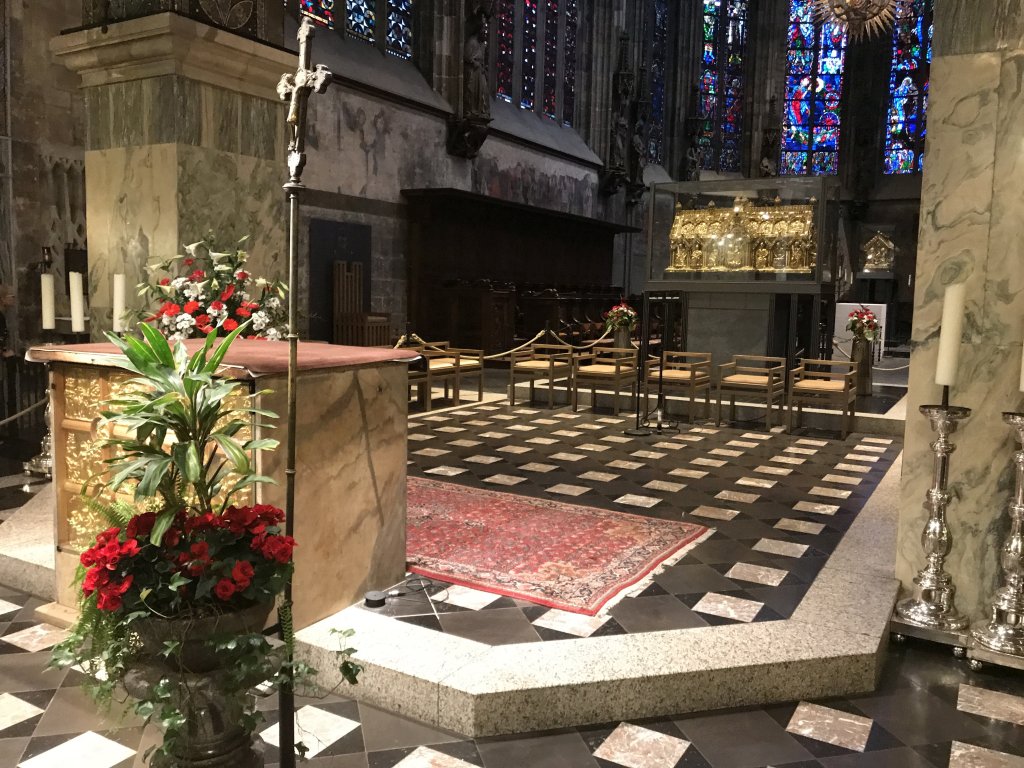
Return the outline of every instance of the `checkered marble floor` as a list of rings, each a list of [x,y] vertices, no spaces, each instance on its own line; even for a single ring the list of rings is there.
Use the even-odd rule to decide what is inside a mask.
[[[310,750],[309,768],[755,768],[766,766],[781,768],[1022,768],[1024,760],[1024,675],[992,669],[974,673],[944,649],[922,643],[891,647],[878,690],[865,696],[599,725],[471,741],[336,695],[297,698],[297,735]],[[62,635],[32,620],[33,611],[42,601],[0,586],[0,767],[12,768],[141,768],[143,752],[159,737],[134,718],[100,714],[81,688],[84,676],[74,671],[45,671],[51,645]],[[272,697],[259,700],[266,721],[259,730],[268,768],[277,768],[277,699]],[[27,629],[35,640],[28,644],[20,637]]]
[[[409,472],[454,483],[674,520],[684,519],[714,528],[713,535],[659,575],[638,595],[626,598],[597,617],[589,618],[462,587],[417,579],[395,587],[386,607],[375,611],[399,620],[493,644],[532,642],[788,618],[902,447],[900,439],[854,434],[844,441],[827,436],[702,425],[686,426],[676,435],[631,437],[623,433],[633,422],[628,417],[488,403],[409,419]]]

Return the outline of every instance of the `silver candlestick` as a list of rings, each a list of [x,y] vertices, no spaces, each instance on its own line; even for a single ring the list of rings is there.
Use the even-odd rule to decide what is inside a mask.
[[[971,415],[969,408],[944,405],[924,405],[919,409],[929,420],[938,437],[930,446],[934,454],[933,482],[923,507],[930,513],[922,535],[922,544],[928,562],[913,580],[917,587],[915,597],[900,601],[896,607],[897,616],[906,623],[941,631],[956,631],[967,627],[968,618],[957,611],[954,604],[955,590],[951,575],[944,571],[944,562],[951,549],[951,535],[946,519],[946,510],[949,504],[948,479],[949,456],[956,449],[949,437],[956,429],[958,423]]]
[[[1013,454],[1016,468],[1015,494],[1007,509],[1011,521],[1010,530],[1002,547],[1000,561],[1005,585],[996,591],[990,607],[990,618],[977,623],[971,634],[976,643],[993,651],[1024,657],[1024,413],[1007,412],[1003,414],[1003,420],[1015,430],[1017,442],[1023,447]]]

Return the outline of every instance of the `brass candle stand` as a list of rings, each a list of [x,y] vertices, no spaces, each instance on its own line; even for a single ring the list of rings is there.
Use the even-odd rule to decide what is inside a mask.
[[[897,604],[892,630],[898,635],[909,635],[953,644],[958,656],[966,653],[967,637],[963,631],[970,621],[956,609],[954,601],[956,589],[951,576],[944,569],[945,560],[951,550],[952,538],[946,519],[946,512],[950,499],[948,484],[949,457],[956,448],[949,438],[959,423],[971,415],[970,409],[948,405],[948,394],[944,393],[943,405],[924,405],[919,409],[930,421],[931,427],[938,437],[931,445],[934,456],[932,486],[927,493],[924,507],[930,513],[921,537],[927,563],[914,579],[916,585],[915,596],[901,601]]]
[[[1002,420],[1016,431],[1016,442],[1021,444],[1021,448],[1015,452],[1013,458],[1016,467],[1015,494],[1007,508],[1010,519],[1010,530],[1000,550],[1000,560],[1004,585],[997,590],[990,606],[990,617],[975,624],[971,634],[976,645],[997,653],[1024,657],[1024,413],[1005,412]]]

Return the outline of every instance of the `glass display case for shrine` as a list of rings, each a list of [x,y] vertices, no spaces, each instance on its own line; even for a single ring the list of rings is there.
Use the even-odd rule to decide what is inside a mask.
[[[837,179],[820,177],[747,179],[700,182],[675,182],[652,185],[647,229],[648,272],[645,290],[659,315],[667,349],[712,351],[717,364],[736,354],[763,354],[788,358],[829,356],[836,283],[844,277],[836,256],[839,211]]]

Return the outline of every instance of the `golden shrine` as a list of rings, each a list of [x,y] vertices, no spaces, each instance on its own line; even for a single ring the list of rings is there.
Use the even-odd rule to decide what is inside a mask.
[[[737,196],[731,208],[720,208],[711,203],[705,208],[685,209],[677,201],[674,219],[670,232],[670,262],[667,272],[732,272],[813,273],[817,257],[814,228],[815,198],[802,205],[754,205],[750,199]]]

